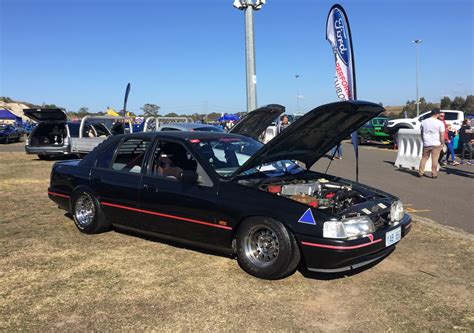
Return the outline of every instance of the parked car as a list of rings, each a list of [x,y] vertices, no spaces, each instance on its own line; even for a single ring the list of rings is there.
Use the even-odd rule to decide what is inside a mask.
[[[377,117],[370,120],[358,129],[358,137],[360,143],[369,143],[373,142],[378,143],[389,143],[391,140],[391,135],[384,131],[384,127],[389,118],[385,117]]]
[[[402,203],[394,196],[376,189],[341,178],[311,171],[310,167],[344,137],[385,110],[377,104],[358,101],[351,101],[324,105],[309,112],[265,145],[255,140],[270,123],[262,120],[269,114],[281,112],[283,107],[265,107],[250,113],[232,133],[192,131],[166,131],[130,134],[110,137],[82,160],[57,162],[53,166],[48,196],[61,207],[70,212],[79,231],[90,234],[108,230],[112,227],[158,236],[162,238],[213,249],[236,255],[239,264],[248,273],[264,279],[279,279],[291,274],[302,260],[309,270],[320,272],[341,272],[366,265],[382,258],[394,250],[395,245],[410,231],[411,217],[404,212]],[[307,168],[300,167],[295,161],[303,163]]]
[[[426,112],[421,114],[420,116],[412,118],[405,118],[389,120],[384,127],[384,131],[389,134],[394,134],[398,132],[398,130],[403,128],[408,129],[420,129],[422,120],[430,117],[431,110]],[[459,130],[464,119],[464,112],[456,110],[440,110],[445,113],[445,120],[447,124],[452,126],[456,129]]]
[[[26,135],[24,131],[16,126],[11,124],[0,124],[0,142],[2,142],[7,144],[11,142],[19,142],[24,140],[25,136]]]
[[[164,124],[158,128],[161,131],[194,131],[215,132],[223,132],[225,131],[221,128],[213,125],[204,124],[200,123],[171,123],[167,124]]]
[[[73,149],[73,139],[87,138],[91,138],[92,147],[86,147],[91,150],[107,137],[111,135],[110,130],[103,124],[104,120],[92,118],[77,122],[67,121],[67,116],[64,110],[60,109],[25,109],[24,114],[31,119],[38,123],[26,141],[25,149],[27,154],[37,154],[40,159],[44,159],[55,156],[74,155],[83,152],[77,149]]]

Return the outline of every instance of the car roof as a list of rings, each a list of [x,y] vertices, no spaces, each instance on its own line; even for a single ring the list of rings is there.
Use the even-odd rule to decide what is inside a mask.
[[[183,140],[202,139],[212,139],[216,138],[227,137],[244,138],[249,139],[249,137],[233,134],[222,132],[215,132],[193,131],[159,131],[157,132],[140,132],[128,134],[116,135],[116,137],[125,137],[129,138],[138,137],[148,137],[153,139],[157,137],[164,138],[179,139]]]
[[[162,127],[176,128],[191,129],[203,127],[216,127],[213,125],[198,123],[172,123],[170,124],[163,124]]]

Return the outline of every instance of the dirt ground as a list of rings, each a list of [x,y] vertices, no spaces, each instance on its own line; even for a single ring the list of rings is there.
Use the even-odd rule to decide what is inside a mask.
[[[60,330],[75,331],[94,330],[237,331],[277,330],[292,331],[364,332],[371,331],[474,331],[474,259],[474,236],[415,219],[411,232],[388,258],[370,268],[348,276],[330,276],[308,275],[299,271],[285,279],[277,281],[259,280],[243,272],[234,259],[113,231],[93,236],[80,234],[70,219],[49,200],[46,193],[52,162],[40,161],[23,153],[0,153],[0,331],[27,331]]]

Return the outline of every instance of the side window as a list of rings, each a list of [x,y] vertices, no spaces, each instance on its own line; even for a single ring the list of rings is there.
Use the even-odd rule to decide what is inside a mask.
[[[125,141],[120,145],[118,150],[114,161],[112,165],[112,169],[119,171],[123,171],[135,173],[139,173],[141,172],[146,151],[150,144],[150,139],[133,138]]]
[[[163,127],[162,129],[161,127],[161,131],[179,131],[179,129],[167,127]]]
[[[458,113],[454,112],[444,112],[445,114],[445,120],[448,121],[453,121],[458,120]]]
[[[179,175],[182,171],[195,171],[198,175],[198,185],[213,187],[212,181],[205,171],[190,152],[182,145],[175,142],[159,141],[156,147],[153,157],[151,170],[151,174],[155,176],[162,177],[172,180],[177,180]]]
[[[71,137],[79,137],[79,123],[70,123],[68,124],[69,132]]]
[[[95,124],[93,126],[98,137],[105,137],[110,135],[109,131],[107,129],[103,124]]]

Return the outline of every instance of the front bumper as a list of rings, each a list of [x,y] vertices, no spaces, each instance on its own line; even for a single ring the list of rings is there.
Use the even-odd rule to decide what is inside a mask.
[[[401,222],[394,226],[387,227],[377,231],[369,236],[353,240],[340,240],[317,237],[297,236],[299,242],[305,259],[308,270],[317,272],[330,273],[341,272],[346,271],[367,265],[389,254],[394,248],[396,244],[391,245],[387,247],[385,244],[385,237],[386,233],[399,227],[401,228],[401,239],[410,231],[411,225],[411,217],[406,213]]]
[[[25,145],[25,150],[27,154],[45,155],[49,156],[56,155],[63,155],[70,154],[70,150],[69,146],[50,146],[34,147],[27,145]]]

